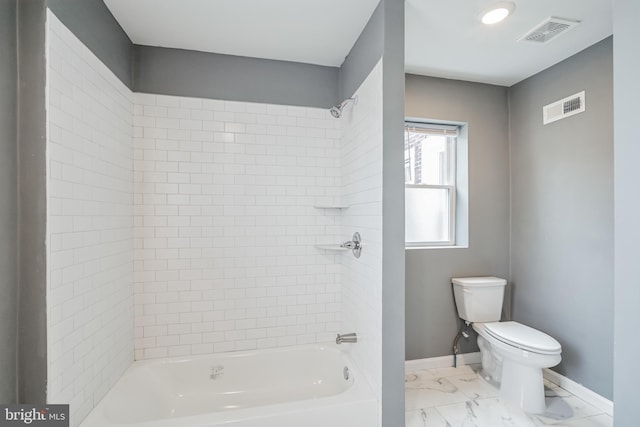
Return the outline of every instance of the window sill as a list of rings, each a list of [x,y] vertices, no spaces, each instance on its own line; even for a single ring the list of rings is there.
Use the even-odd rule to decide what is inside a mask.
[[[469,249],[468,245],[458,245],[448,246],[442,245],[444,246],[409,246],[405,247],[405,250],[421,250],[440,249]]]

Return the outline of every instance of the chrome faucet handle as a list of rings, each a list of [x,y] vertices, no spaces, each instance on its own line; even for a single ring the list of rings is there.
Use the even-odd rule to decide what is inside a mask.
[[[360,257],[362,249],[362,243],[360,235],[357,231],[353,235],[353,236],[351,241],[347,241],[339,245],[343,248],[350,249],[355,257],[358,258]]]
[[[347,241],[343,243],[342,242],[341,247],[349,249],[359,249],[361,245],[360,244],[359,242],[351,241]]]

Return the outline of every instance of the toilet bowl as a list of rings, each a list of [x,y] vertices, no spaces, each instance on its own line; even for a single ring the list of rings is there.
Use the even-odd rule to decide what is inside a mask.
[[[506,280],[494,277],[452,278],[455,299],[459,317],[470,323],[478,334],[478,343],[482,359],[482,375],[486,380],[500,387],[500,398],[517,406],[528,413],[545,413],[545,399],[542,369],[557,365],[561,360],[561,345],[557,340],[542,332],[522,324],[511,321],[500,322]]]
[[[478,334],[478,342],[481,352],[483,369],[482,374],[484,378],[500,387],[500,398],[513,404],[530,413],[545,413],[545,399],[542,369],[557,365],[561,360],[561,346],[555,339],[537,330],[516,322],[494,322],[492,323],[474,323],[473,328]]]

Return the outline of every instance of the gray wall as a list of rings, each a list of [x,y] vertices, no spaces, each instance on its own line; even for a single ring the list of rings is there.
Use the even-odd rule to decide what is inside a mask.
[[[140,92],[230,100],[328,108],[338,102],[338,68],[290,62],[209,53],[178,49],[173,49],[134,45],[134,72],[133,91]]]
[[[132,61],[133,45],[124,31],[117,22],[102,0],[48,0],[47,4],[49,8],[65,25],[72,32],[126,85],[130,88],[132,87]]]
[[[640,73],[640,58],[638,51],[637,41],[640,36],[637,19],[640,14],[640,3],[636,0],[615,0],[614,5],[614,115],[615,136],[614,149],[615,171],[615,320],[614,375],[615,427],[632,427],[638,424],[637,371],[637,356],[640,352],[640,342],[637,338],[637,315],[640,302],[640,269],[638,243],[640,239],[640,201],[638,186],[640,182],[640,169],[637,164],[640,157],[640,139],[638,131],[638,123],[640,91],[638,80]]]
[[[19,339],[18,362],[18,398],[20,402],[46,403],[46,264],[45,241],[46,222],[45,115],[45,30],[46,0],[19,0],[18,5],[18,54],[19,76],[18,143],[19,221],[19,273],[18,332]]]
[[[352,96],[379,60],[384,55],[385,39],[385,17],[384,2],[380,2],[372,14],[367,24],[359,36],[340,68],[339,79],[339,91],[341,100]]]
[[[405,291],[404,280],[404,211],[397,206],[404,206],[403,131],[404,103],[404,1],[394,0],[381,0],[340,69],[340,98],[351,97],[382,57],[383,61],[383,143],[383,220],[382,335],[382,383],[381,422],[383,427],[395,427],[404,425],[405,408],[404,399],[404,325],[405,321],[404,308]]]
[[[383,217],[383,245],[382,324],[382,427],[403,426],[405,413],[404,391],[405,303],[404,208],[398,208],[404,206],[404,128],[403,124],[404,112],[404,0],[383,0],[384,10],[383,93],[383,197],[382,201]]]
[[[134,45],[101,0],[48,0],[47,5],[65,25],[133,91],[162,94],[290,105],[310,106],[327,108],[340,101],[339,68],[305,64],[174,49]]]
[[[553,335],[563,345],[563,361],[555,370],[607,398],[612,399],[613,337],[613,208],[612,39],[608,38],[572,57],[510,88],[511,140],[511,207],[511,280],[514,292],[513,319]],[[542,106],[586,89],[586,112],[548,125],[542,126]]]
[[[468,122],[469,204],[469,248],[413,249],[406,251],[406,356],[408,360],[448,355],[452,353],[452,342],[458,331],[459,321],[455,307],[450,280],[454,277],[481,275],[492,275],[508,278],[509,264],[509,156],[507,88],[497,86],[413,75],[406,75],[405,113],[408,117]],[[461,352],[477,351],[475,339],[468,341],[461,340]]]
[[[341,67],[329,67],[297,63],[146,46],[134,45],[108,9],[102,0],[47,0],[47,6],[124,84],[134,91],[185,96],[193,96],[242,101],[309,106],[328,108],[354,93],[382,55],[385,44],[384,17],[382,1],[377,7],[362,33]],[[395,26],[399,26],[396,18]]]
[[[383,54],[386,40],[384,2],[380,2],[341,67],[329,67],[323,66],[184,50],[135,45],[133,59],[133,90],[139,92],[201,97],[251,102],[259,102],[328,108],[353,94],[368,75]],[[394,17],[393,25],[399,28],[404,24]]]
[[[17,288],[18,284],[16,247],[17,243],[17,170],[16,166],[17,116],[17,51],[16,28],[16,0],[2,0],[0,4],[0,73],[0,344],[0,371],[2,379],[0,383],[0,403],[14,403],[16,399],[16,366],[17,344],[16,340],[17,304]]]

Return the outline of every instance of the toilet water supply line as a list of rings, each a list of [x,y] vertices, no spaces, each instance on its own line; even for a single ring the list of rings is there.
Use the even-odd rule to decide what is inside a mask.
[[[470,335],[469,334],[469,329],[471,326],[471,322],[465,321],[465,324],[460,330],[456,336],[453,343],[453,367],[456,368],[457,366],[457,354],[459,350],[458,346],[458,342],[461,336],[468,340]]]

